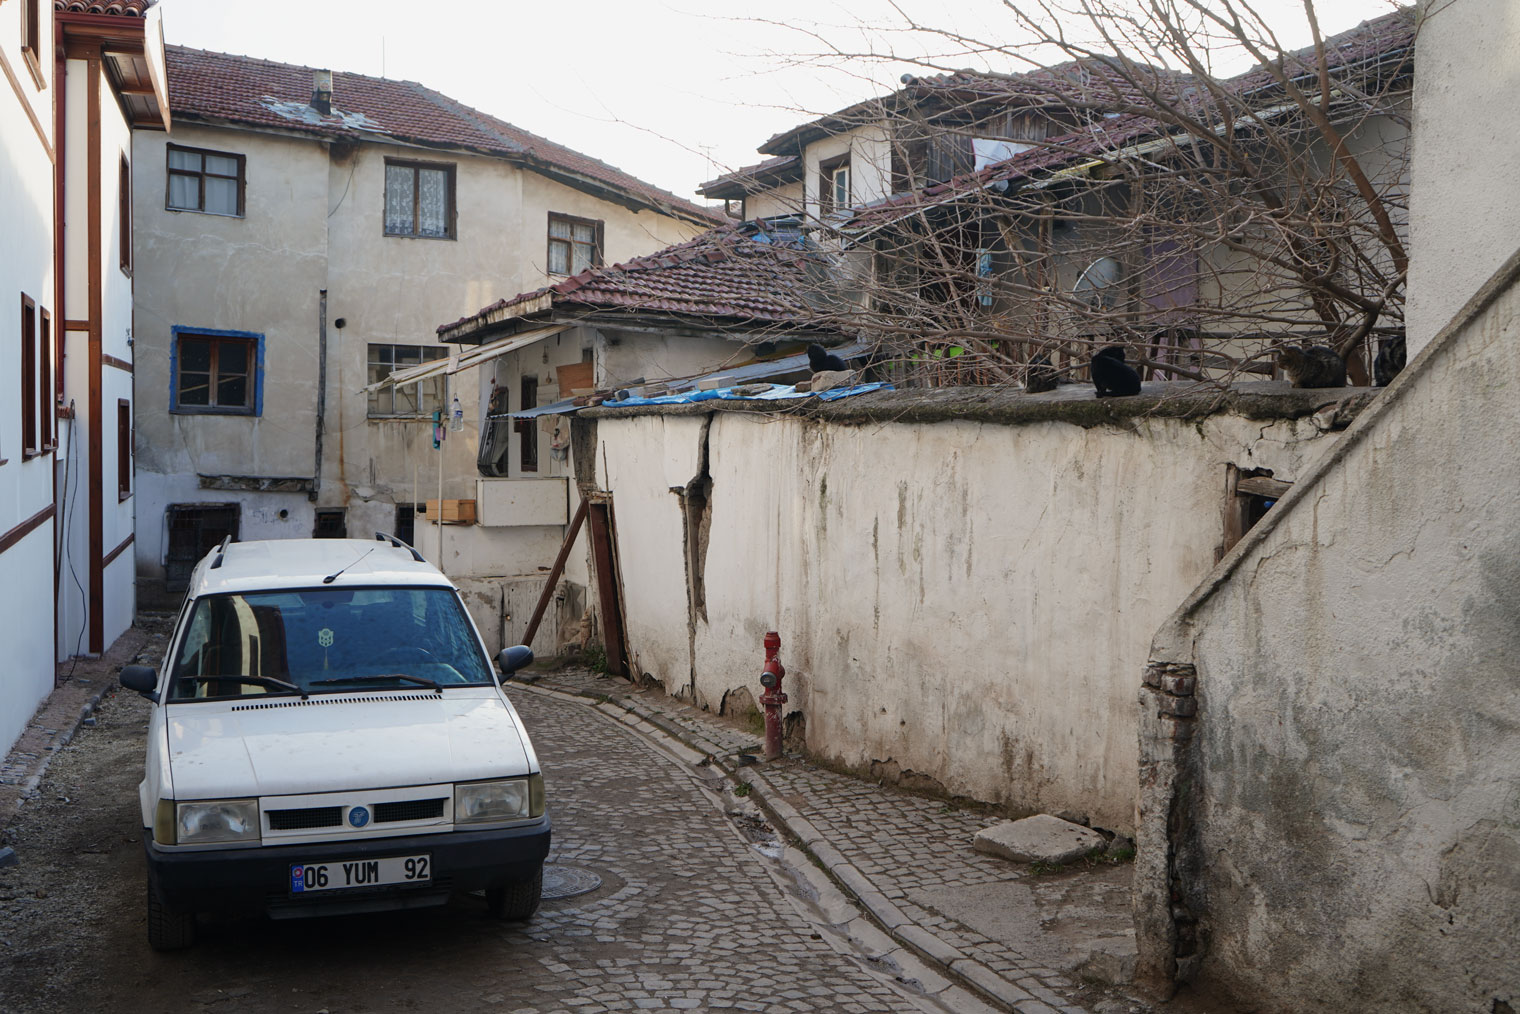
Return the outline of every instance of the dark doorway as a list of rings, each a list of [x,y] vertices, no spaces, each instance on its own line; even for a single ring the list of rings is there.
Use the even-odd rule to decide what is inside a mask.
[[[229,536],[236,542],[239,530],[240,506],[235,504],[177,504],[168,506],[168,550],[166,556],[166,590],[174,594],[187,590],[190,576],[197,562]]]

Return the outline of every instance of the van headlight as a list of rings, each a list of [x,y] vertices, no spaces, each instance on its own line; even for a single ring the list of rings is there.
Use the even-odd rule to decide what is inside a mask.
[[[260,820],[257,800],[219,800],[177,803],[174,824],[175,838],[174,843],[179,845],[254,840],[260,839]]]
[[[494,822],[527,819],[542,816],[544,811],[544,792],[541,772],[529,777],[458,784],[455,788],[454,819],[456,824]]]

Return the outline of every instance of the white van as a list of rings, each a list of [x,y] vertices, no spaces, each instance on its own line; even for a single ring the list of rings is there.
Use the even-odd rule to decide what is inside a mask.
[[[140,799],[148,872],[148,936],[154,949],[184,948],[194,941],[197,912],[250,910],[284,918],[442,905],[452,892],[484,891],[489,913],[504,919],[527,920],[538,906],[550,834],[541,769],[527,734],[451,581],[400,540],[381,535],[376,540],[297,540],[225,543],[198,564],[160,672],[144,665],[123,668],[120,683],[153,701]],[[499,654],[504,679],[532,661],[532,651],[521,645]]]

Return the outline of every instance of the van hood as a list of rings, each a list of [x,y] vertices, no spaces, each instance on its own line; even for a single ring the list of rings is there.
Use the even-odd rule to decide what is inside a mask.
[[[521,775],[530,772],[529,748],[511,710],[490,688],[471,689],[443,693],[400,691],[313,695],[305,701],[293,696],[243,698],[236,701],[171,703],[165,711],[173,797],[182,800],[287,795],[451,782]]]

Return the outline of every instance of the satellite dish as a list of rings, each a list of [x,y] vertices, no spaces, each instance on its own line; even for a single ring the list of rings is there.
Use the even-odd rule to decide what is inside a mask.
[[[1097,259],[1082,272],[1073,287],[1073,296],[1096,308],[1111,309],[1116,304],[1117,286],[1122,276],[1122,265],[1116,258],[1105,256]]]

